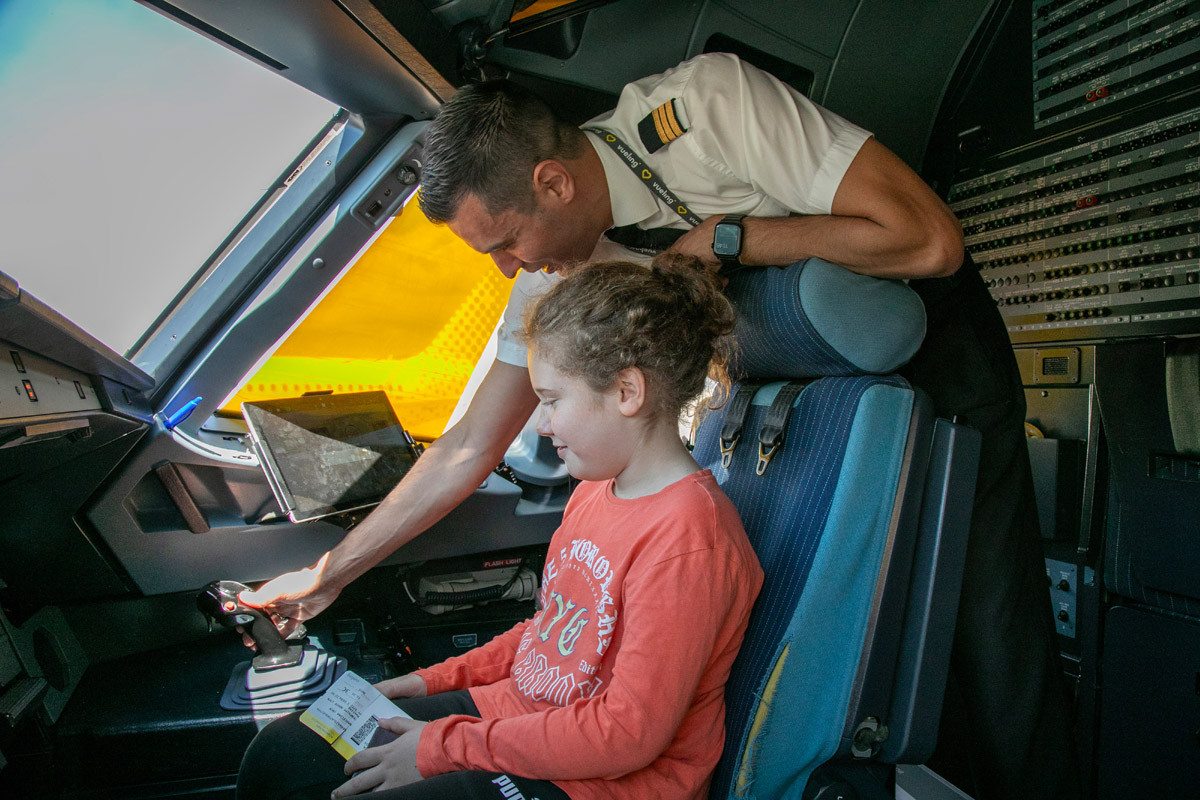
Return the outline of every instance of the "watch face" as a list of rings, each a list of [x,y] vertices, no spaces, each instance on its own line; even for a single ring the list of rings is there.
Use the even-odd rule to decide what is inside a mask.
[[[717,256],[728,255],[736,255],[740,253],[741,228],[735,224],[719,223],[714,230],[713,251]]]

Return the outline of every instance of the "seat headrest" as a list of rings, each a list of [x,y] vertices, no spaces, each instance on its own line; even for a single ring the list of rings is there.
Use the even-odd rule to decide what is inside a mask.
[[[924,306],[919,296],[902,281],[876,278],[855,273],[815,257],[783,268],[745,269],[732,273],[726,291],[737,311],[737,351],[729,372],[736,379],[761,378],[783,379],[891,373],[913,358],[924,337],[926,321]]]

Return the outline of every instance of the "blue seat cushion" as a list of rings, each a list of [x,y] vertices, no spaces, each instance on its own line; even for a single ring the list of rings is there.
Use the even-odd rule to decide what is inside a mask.
[[[743,269],[732,273],[726,291],[739,314],[735,334],[739,349],[730,373],[736,377],[777,379],[890,373],[913,357],[924,337],[926,318],[922,299],[903,282],[861,275],[814,257],[783,268]]]

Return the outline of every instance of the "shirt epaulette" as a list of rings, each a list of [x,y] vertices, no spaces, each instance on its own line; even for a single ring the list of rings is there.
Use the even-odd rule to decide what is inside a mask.
[[[653,153],[685,133],[687,129],[683,127],[676,112],[674,98],[656,108],[642,119],[637,126],[640,137],[648,152]]]

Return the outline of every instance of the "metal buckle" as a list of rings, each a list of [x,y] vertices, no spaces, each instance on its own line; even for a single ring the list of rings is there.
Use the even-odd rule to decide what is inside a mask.
[[[774,453],[778,448],[778,444],[773,444],[768,447],[760,442],[758,454],[758,462],[756,468],[756,475],[760,476],[764,474],[766,468]]]
[[[720,439],[721,464],[722,468],[728,469],[731,463],[733,450],[737,445],[741,438],[740,434],[731,440]]]

